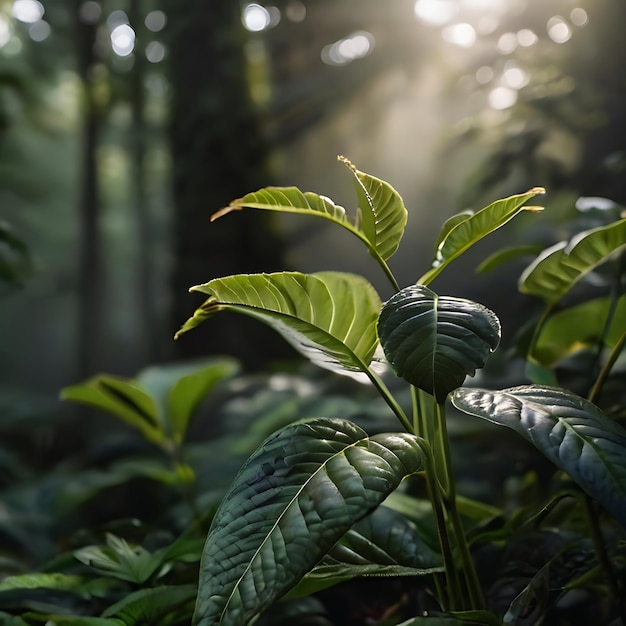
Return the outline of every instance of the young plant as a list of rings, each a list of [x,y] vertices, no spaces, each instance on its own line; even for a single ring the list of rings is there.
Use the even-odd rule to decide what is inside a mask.
[[[235,200],[212,219],[246,208],[320,217],[342,227],[361,240],[397,291],[385,304],[365,278],[344,272],[249,274],[217,278],[191,289],[209,296],[177,333],[178,337],[222,310],[247,314],[271,326],[305,357],[320,367],[372,383],[399,421],[402,431],[370,435],[350,421],[333,416],[298,421],[271,435],[244,464],[217,511],[204,547],[193,623],[197,626],[249,624],[286,593],[299,594],[361,575],[432,575],[435,612],[410,619],[405,625],[468,622],[490,624],[512,623],[527,608],[534,586],[525,591],[504,611],[489,612],[474,564],[456,490],[446,419],[446,398],[465,413],[512,428],[531,442],[620,523],[626,526],[626,432],[592,403],[615,363],[624,340],[624,329],[606,358],[589,401],[561,387],[530,385],[495,391],[461,387],[467,375],[473,376],[499,344],[500,324],[496,315],[484,306],[465,299],[438,295],[427,286],[468,248],[524,211],[542,210],[525,204],[545,190],[538,188],[496,202],[477,212],[462,212],[446,221],[438,238],[433,265],[411,286],[400,288],[387,262],[398,248],[407,223],[407,211],[399,194],[387,183],[356,169],[347,159],[339,157],[354,175],[359,207],[353,220],[329,198],[292,187],[269,187]],[[542,255],[522,277],[522,291],[547,297],[549,310],[586,273],[622,249],[626,240],[626,220],[619,220],[601,232],[582,233],[573,245],[564,245]],[[438,535],[438,550],[433,551],[405,518],[390,523],[382,505],[407,476],[423,475]],[[412,407],[406,409],[387,386],[385,372],[390,367],[411,386]],[[543,321],[538,328],[529,356],[535,356]],[[622,592],[613,575],[614,593]]]

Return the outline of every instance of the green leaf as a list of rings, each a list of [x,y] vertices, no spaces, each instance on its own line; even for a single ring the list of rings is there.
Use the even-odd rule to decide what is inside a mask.
[[[39,616],[29,616],[29,618],[38,620],[47,625],[62,626],[126,626],[123,621],[116,619],[110,619],[98,617],[92,617],[72,615],[50,614]],[[3,626],[5,622],[0,622]]]
[[[293,597],[310,594],[338,583],[358,577],[374,576],[419,576],[443,571],[441,555],[430,548],[403,515],[385,506],[380,506],[354,525],[329,552],[319,565],[314,568],[289,595]]]
[[[406,288],[395,294],[383,306],[378,325],[378,332],[385,355],[398,375],[413,385],[434,395],[439,402],[443,401],[451,390],[461,385],[467,375],[474,375],[476,369],[483,366],[488,356],[498,346],[500,335],[500,325],[496,315],[484,306],[468,300],[438,295],[423,285],[415,285]]]
[[[216,385],[225,379],[232,376],[238,371],[239,367],[236,360],[220,357],[188,362],[154,366],[145,369],[137,375],[137,383],[147,390],[155,400],[162,415],[165,415],[175,441],[180,444],[184,439],[189,422],[194,412],[200,403],[213,389]]]
[[[615,346],[621,337],[626,331],[626,294],[618,300],[609,328],[605,329],[613,298],[608,297],[590,300],[555,313],[546,321],[534,346],[532,356],[538,362],[545,365],[551,365],[566,356],[580,349],[603,343],[610,347]]]
[[[579,233],[568,242],[563,241],[547,249],[522,273],[519,283],[519,290],[526,294],[538,296],[551,305],[557,302],[580,280],[600,264],[606,261],[619,250],[626,247],[626,218],[611,224]]]
[[[348,166],[355,176],[359,203],[358,220],[351,220],[347,215],[345,209],[326,197],[310,192],[301,192],[297,187],[268,187],[235,200],[212,216],[211,222],[232,211],[248,208],[276,211],[283,213],[294,213],[324,218],[343,227],[363,241],[373,256],[383,262],[392,256],[397,249],[407,223],[407,211],[400,196],[390,184],[358,170],[343,156],[338,159]]]
[[[523,246],[509,247],[498,251],[492,254],[479,265],[477,269],[477,273],[485,274],[491,272],[510,260],[530,255],[536,255],[540,253],[542,249],[539,245],[524,245]]]
[[[380,308],[380,299],[372,286],[363,277],[339,272],[323,272],[315,274],[303,274],[295,272],[283,272],[272,274],[238,275],[215,279],[203,285],[196,286],[191,290],[209,294],[209,298],[182,327],[176,337],[196,326],[219,311],[229,310],[243,313],[261,320],[278,332],[297,350],[315,364],[339,373],[352,375],[357,372],[366,372],[377,348],[376,321]]]
[[[357,225],[365,236],[370,250],[375,257],[379,257],[386,261],[396,252],[406,227],[408,214],[402,199],[396,190],[386,182],[360,171],[345,157],[339,157],[340,161],[346,165],[354,174],[358,199],[359,217]]]
[[[82,585],[84,581],[82,577],[66,575],[61,573],[30,573],[11,576],[9,576],[0,582],[0,592],[12,589],[34,589],[38,588],[57,589],[73,591]]]
[[[181,585],[177,586],[166,586],[139,590],[128,595],[118,602],[103,611],[102,618],[116,617],[126,626],[143,626],[149,624],[157,624],[161,626],[172,624],[189,623],[193,609],[193,605],[197,591],[195,585]]]
[[[163,564],[163,553],[166,549],[157,552],[153,554],[149,552],[141,546],[131,546],[123,539],[112,534],[107,534],[106,546],[87,546],[73,552],[75,557],[81,562],[117,578],[137,584],[141,584],[147,581]]]
[[[527,192],[499,200],[475,213],[466,214],[462,213],[452,217],[446,222],[438,239],[438,243],[432,268],[419,279],[417,283],[428,284],[451,262],[484,237],[501,227],[523,211],[541,211],[542,207],[528,206],[522,206],[530,199],[546,191],[540,187],[535,187]],[[467,215],[465,219],[461,219],[463,215]]]
[[[141,432],[146,439],[158,445],[163,445],[165,437],[154,400],[138,385],[134,381],[108,375],[102,374],[90,379],[84,383],[63,388],[60,395],[62,400],[86,404],[112,414]]]
[[[319,418],[288,426],[270,437],[246,462],[225,497],[214,518],[201,563],[198,599],[193,623],[200,626],[244,624],[297,584],[354,524],[381,503],[405,476],[422,469],[422,453],[418,438],[406,433],[383,434],[370,437],[354,423],[339,419]]]
[[[626,431],[603,413],[592,403],[574,394],[558,388],[531,386],[516,387],[499,391],[465,388],[456,390],[451,397],[454,406],[467,413],[513,429],[536,446],[550,460],[567,473],[591,496],[597,499],[622,525],[626,527]]]
[[[399,624],[397,626],[458,626],[464,624],[479,624],[482,626],[502,626],[501,620],[495,615],[489,611],[477,610],[470,610],[468,611],[455,611],[451,612],[451,616],[430,616],[413,618]]]

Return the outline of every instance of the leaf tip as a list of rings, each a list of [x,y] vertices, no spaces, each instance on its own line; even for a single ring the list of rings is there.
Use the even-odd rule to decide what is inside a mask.
[[[227,206],[217,211],[210,216],[209,220],[211,223],[215,221],[221,217],[231,212],[236,210],[240,210],[244,207],[238,204],[236,199],[235,201]]]
[[[533,187],[528,193],[531,193],[537,195],[541,195],[546,193],[546,192],[545,188],[538,186],[537,187]]]
[[[354,172],[356,173],[357,169],[356,168],[348,158],[342,155],[337,155],[337,160],[345,165]]]

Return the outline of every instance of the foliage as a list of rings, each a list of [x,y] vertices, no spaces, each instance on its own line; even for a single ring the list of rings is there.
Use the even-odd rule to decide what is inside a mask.
[[[488,389],[488,359],[501,342],[498,315],[477,302],[436,293],[429,284],[466,250],[525,210],[541,188],[498,201],[475,213],[465,212],[446,221],[438,238],[433,263],[415,284],[400,289],[388,264],[402,238],[407,212],[393,187],[358,170],[344,158],[357,183],[358,212],[353,220],[330,199],[293,188],[267,188],[235,201],[217,216],[245,208],[314,215],[350,231],[363,242],[396,291],[384,304],[366,278],[343,272],[246,274],[221,277],[193,288],[209,297],[179,331],[178,337],[224,311],[242,313],[269,325],[312,364],[342,376],[331,384],[311,371],[302,376],[271,375],[252,382],[237,375],[237,365],[229,358],[144,370],[133,381],[103,374],[63,390],[62,398],[105,410],[142,438],[143,447],[67,483],[62,475],[46,489],[74,513],[113,486],[161,484],[158,515],[140,522],[112,521],[75,534],[68,548],[33,570],[14,560],[14,572],[0,585],[0,606],[10,623],[105,624],[316,624],[349,623],[336,616],[333,598],[374,580],[378,588],[394,584],[395,598],[360,615],[358,624],[488,624],[581,623],[616,624],[624,617],[626,496],[626,432],[619,422],[624,413],[622,348],[626,338],[623,311],[623,218],[579,232],[573,239],[541,252],[520,278],[519,289],[545,302],[545,312],[518,336],[517,349],[495,355],[502,370],[514,372],[520,359],[527,363],[526,378],[505,389]],[[518,433],[538,450],[526,477],[507,472],[523,483],[515,503],[485,502],[461,493],[465,475],[477,467],[476,458],[458,454],[459,441],[477,434],[507,459],[515,448],[507,433]],[[209,438],[198,437],[199,423],[190,418],[208,401],[214,420]],[[486,367],[478,387],[462,387],[466,378]],[[513,256],[504,252],[489,263],[505,262]],[[587,326],[585,315],[600,317]],[[17,512],[9,499],[9,517]]]

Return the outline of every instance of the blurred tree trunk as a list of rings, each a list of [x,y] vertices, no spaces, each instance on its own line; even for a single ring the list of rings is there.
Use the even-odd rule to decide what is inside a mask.
[[[240,4],[231,0],[191,0],[185,2],[166,0],[171,37],[169,63],[173,93],[170,130],[175,210],[173,229],[175,255],[172,281],[173,293],[173,330],[178,328],[203,299],[188,295],[189,287],[226,274],[275,270],[280,267],[281,249],[277,236],[272,230],[270,213],[252,211],[227,217],[214,224],[209,223],[210,215],[237,197],[271,183],[267,163],[268,150],[256,109],[250,98],[246,75],[245,34],[240,17]],[[233,354],[252,367],[277,357],[281,342],[257,323],[242,317],[224,314],[198,330],[183,336],[177,344],[178,355],[184,357],[221,353]],[[266,337],[270,339],[272,348],[265,348]]]
[[[78,214],[79,229],[78,276],[78,298],[79,302],[78,321],[78,377],[84,378],[95,373],[98,367],[97,360],[101,328],[102,258],[101,242],[99,229],[100,201],[97,160],[97,151],[101,123],[98,104],[95,96],[91,72],[95,61],[94,46],[96,39],[96,24],[82,20],[80,14],[81,0],[76,0],[74,4],[74,13],[76,20],[76,44],[77,66],[83,92],[83,110],[82,149],[80,167],[80,183]]]

